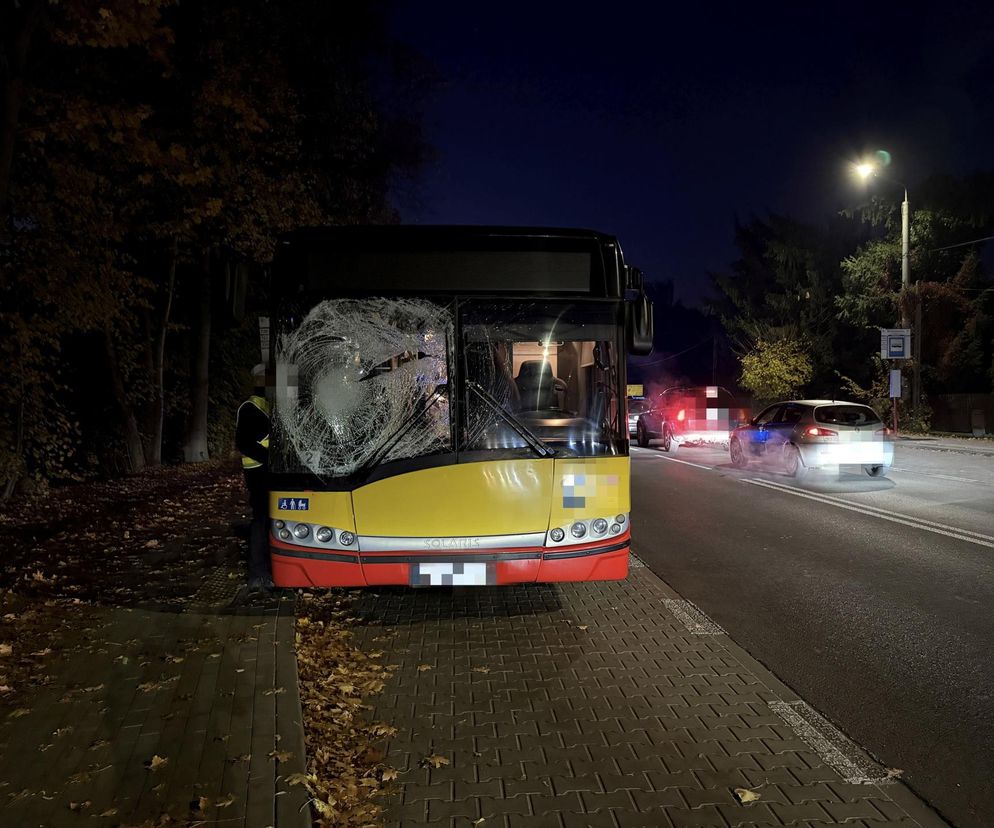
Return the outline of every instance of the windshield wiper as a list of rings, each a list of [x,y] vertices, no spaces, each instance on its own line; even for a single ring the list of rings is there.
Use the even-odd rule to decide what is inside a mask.
[[[370,470],[381,461],[398,442],[416,426],[420,424],[428,413],[439,401],[447,396],[448,390],[447,385],[439,385],[423,406],[398,428],[382,443],[379,449],[369,456],[365,462],[356,470],[356,474],[360,475]]]
[[[539,456],[544,457],[556,455],[556,451],[533,433],[523,424],[503,408],[500,403],[481,386],[473,381],[467,381],[467,387],[478,395],[481,400],[509,426],[524,439]]]

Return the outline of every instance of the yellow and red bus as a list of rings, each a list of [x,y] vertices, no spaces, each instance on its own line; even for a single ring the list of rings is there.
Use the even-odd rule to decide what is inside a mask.
[[[273,265],[269,381],[273,398],[270,446],[270,549],[274,582],[279,586],[472,585],[621,579],[627,575],[630,541],[629,438],[626,416],[626,355],[651,352],[652,312],[639,271],[626,265],[615,237],[587,230],[482,227],[368,226],[303,229],[281,238]]]

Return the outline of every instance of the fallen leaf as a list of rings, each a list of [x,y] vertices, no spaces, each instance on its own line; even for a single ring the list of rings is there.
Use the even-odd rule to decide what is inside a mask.
[[[735,788],[733,792],[739,801],[743,804],[754,802],[760,799],[760,795],[754,791],[744,788]]]
[[[87,808],[92,804],[90,800],[88,800],[81,802],[70,802],[69,805],[70,810],[77,812],[81,811],[82,809]]]
[[[274,750],[268,754],[268,758],[275,758],[278,762],[283,763],[287,762],[294,755],[290,752],[286,751]]]
[[[886,768],[886,778],[898,778],[902,776],[904,772],[902,769],[894,768]]]
[[[482,673],[490,673],[490,667],[474,667],[471,672]]]
[[[362,763],[369,765],[373,765],[377,764],[383,760],[385,756],[384,751],[373,745],[368,745],[360,754],[359,758]]]
[[[13,649],[11,644],[4,642],[0,643],[0,656],[8,656],[12,654]]]
[[[316,781],[314,778],[302,773],[296,773],[286,776],[285,779],[286,783],[291,786],[296,785],[304,785],[305,787],[312,783],[312,781]]]
[[[384,782],[396,780],[398,777],[398,770],[391,768],[386,768],[382,771],[382,775],[381,777]]]
[[[278,687],[280,688],[275,688],[265,691],[263,695],[266,696],[270,696],[285,693],[286,691],[284,687]]]
[[[472,824],[475,825],[479,825],[483,824],[486,820],[486,818],[482,817],[475,820],[473,820]]]
[[[225,798],[220,799],[215,802],[215,806],[218,808],[223,808],[227,807],[231,805],[235,802],[235,798],[232,794],[228,794]]]
[[[422,664],[417,667],[418,672],[423,672],[428,671],[432,669],[432,666],[427,664]]]
[[[424,757],[421,761],[421,767],[433,767],[437,769],[450,764],[450,760],[447,758],[433,753],[432,755]]]
[[[579,630],[584,631],[588,629],[588,625],[579,625],[578,628]]]
[[[99,817],[105,818],[115,816],[118,812],[118,808],[112,807],[101,813]]]
[[[156,754],[144,763],[146,768],[152,771],[154,771],[168,763],[169,759],[161,757]]]

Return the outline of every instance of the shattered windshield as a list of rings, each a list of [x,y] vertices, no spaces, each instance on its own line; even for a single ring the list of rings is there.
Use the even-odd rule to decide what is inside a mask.
[[[571,455],[594,455],[620,452],[618,373],[618,326],[612,304],[553,301],[525,302],[472,300],[461,304],[461,356],[465,383],[477,383],[512,419],[559,453]],[[464,430],[460,448],[466,450],[529,449],[529,441],[503,417],[496,416],[491,406],[474,394],[464,394]]]
[[[310,472],[320,476],[344,477],[372,464],[451,450],[451,432],[447,389],[453,320],[451,307],[422,299],[330,299],[319,302],[299,321],[288,315],[281,322],[275,343],[276,393],[273,422],[272,470],[277,473]]]

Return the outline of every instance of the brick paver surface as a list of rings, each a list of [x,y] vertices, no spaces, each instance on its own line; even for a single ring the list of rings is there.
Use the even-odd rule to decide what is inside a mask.
[[[852,825],[944,825],[901,784],[849,784],[769,707],[769,703],[797,699],[723,635],[694,635],[663,603],[678,596],[643,566],[624,582],[479,588],[369,591],[360,593],[354,611],[359,618],[356,644],[385,652],[385,662],[399,665],[371,714],[399,730],[386,744],[386,762],[400,770],[397,788],[384,801],[388,825],[517,826],[627,826]],[[761,799],[745,806],[735,797],[734,788],[754,790]],[[428,756],[440,756],[449,763],[424,768]]]
[[[79,640],[68,647],[51,686],[0,720],[0,826],[129,825],[160,821],[166,813],[176,823],[255,827],[308,825],[302,789],[285,787],[282,776],[303,769],[303,744],[293,647],[293,603],[285,602],[255,609],[224,606],[233,596],[224,594],[228,574],[220,571],[217,583],[206,583],[201,600],[181,612],[141,607],[96,609],[97,622],[79,631]],[[269,755],[278,749],[290,755],[283,765]],[[153,756],[167,761],[153,768]]]

